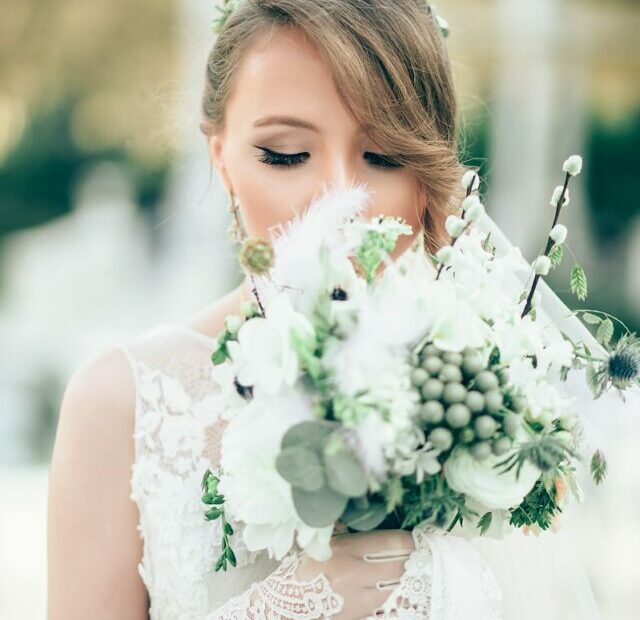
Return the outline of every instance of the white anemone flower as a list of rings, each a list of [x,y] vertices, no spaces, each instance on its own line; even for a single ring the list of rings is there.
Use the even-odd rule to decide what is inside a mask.
[[[296,353],[291,344],[291,331],[295,330],[303,337],[314,338],[314,328],[307,318],[294,310],[290,300],[286,295],[279,295],[269,303],[266,317],[255,317],[245,322],[238,332],[237,341],[228,341],[227,347],[237,372],[237,381],[244,386],[253,386],[257,392],[262,391],[267,394],[276,394],[286,386],[292,386],[297,380],[299,373],[299,361]]]

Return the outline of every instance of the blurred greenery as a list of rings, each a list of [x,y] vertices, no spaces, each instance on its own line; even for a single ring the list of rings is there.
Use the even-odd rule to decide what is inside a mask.
[[[64,101],[51,112],[43,111],[33,117],[16,149],[12,151],[0,167],[0,194],[2,198],[2,208],[0,212],[0,240],[5,235],[20,229],[42,224],[71,210],[75,184],[83,170],[98,161],[114,161],[123,163],[132,181],[134,197],[142,208],[153,208],[162,195],[169,168],[169,162],[150,162],[131,153],[122,145],[86,153],[72,139],[70,125],[75,101]]]

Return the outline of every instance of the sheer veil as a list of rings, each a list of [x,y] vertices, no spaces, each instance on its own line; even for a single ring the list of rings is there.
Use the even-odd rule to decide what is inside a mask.
[[[570,619],[593,620],[602,618],[581,554],[580,549],[592,541],[577,540],[575,521],[579,516],[578,511],[588,509],[584,504],[574,504],[565,511],[560,529],[556,532],[544,532],[538,537],[514,531],[501,540],[487,537],[469,539],[471,543],[491,567],[501,588],[503,597],[502,610],[504,620],[566,620]],[[640,402],[637,392],[629,395],[626,403],[613,391],[604,393],[597,401],[593,399],[584,377],[584,369],[572,369],[563,385],[567,395],[573,397],[576,412],[580,417],[583,429],[585,457],[580,483],[588,500],[590,492],[595,489],[588,472],[588,458],[596,448],[615,449],[606,421],[617,415],[622,415],[622,409],[630,406],[629,399]],[[594,354],[605,353],[601,346],[582,323],[541,278],[539,285],[540,296],[536,311],[538,319],[555,325],[576,343],[584,342]],[[486,212],[474,225],[481,233],[491,235],[490,239],[499,256],[515,248],[500,228]],[[523,257],[520,264],[513,274],[513,284],[524,290],[531,273],[531,266]],[[607,524],[602,523],[603,538],[606,539]],[[601,539],[597,544],[605,547]]]

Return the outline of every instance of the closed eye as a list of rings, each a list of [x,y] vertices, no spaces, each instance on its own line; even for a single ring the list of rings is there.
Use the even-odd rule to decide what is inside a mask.
[[[256,147],[263,152],[258,158],[261,162],[275,167],[286,168],[303,164],[309,159],[310,154],[306,152],[292,154],[280,153],[264,147]],[[397,168],[402,166],[393,157],[371,152],[366,152],[365,156],[372,165],[376,167],[387,168]]]

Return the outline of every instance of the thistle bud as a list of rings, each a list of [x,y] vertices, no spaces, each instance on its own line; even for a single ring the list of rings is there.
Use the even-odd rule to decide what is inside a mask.
[[[272,266],[274,261],[274,252],[271,243],[261,238],[253,237],[245,240],[242,245],[239,254],[239,261],[242,267],[251,273],[258,275],[262,275],[268,273]]]
[[[557,225],[553,227],[548,236],[557,244],[563,244],[567,236],[567,227],[561,224],[557,224]]]
[[[567,173],[572,176],[576,176],[581,173],[582,165],[582,157],[578,155],[572,155],[564,162],[563,167],[563,171]]]

